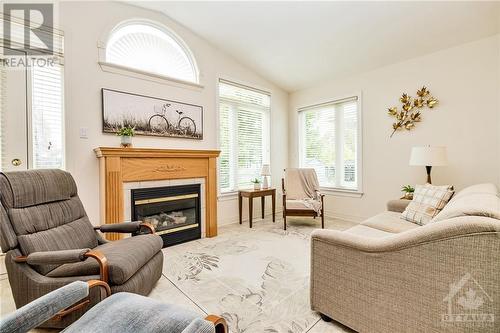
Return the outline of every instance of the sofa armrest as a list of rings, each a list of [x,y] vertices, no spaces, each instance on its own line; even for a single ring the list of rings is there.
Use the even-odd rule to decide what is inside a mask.
[[[391,200],[387,202],[387,210],[389,211],[402,213],[404,211],[411,201],[411,200],[402,199],[399,199],[395,200]]]
[[[98,230],[104,233],[108,232],[123,233],[133,233],[141,231],[142,229],[146,229],[150,233],[154,235],[155,231],[154,227],[147,223],[144,223],[140,221],[135,221],[133,222],[126,222],[122,223],[106,224],[94,227],[94,230]]]

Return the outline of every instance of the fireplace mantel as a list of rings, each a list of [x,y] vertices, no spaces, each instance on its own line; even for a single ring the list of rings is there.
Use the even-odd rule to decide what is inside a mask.
[[[207,237],[213,237],[217,235],[217,182],[216,159],[221,151],[215,150],[151,149],[147,148],[125,148],[99,147],[94,150],[99,161],[100,173],[101,220],[108,224],[124,222],[123,182],[132,182],[195,178],[205,178],[205,205],[206,209],[205,228]],[[114,240],[120,239],[123,235],[117,234],[109,234],[107,239]]]

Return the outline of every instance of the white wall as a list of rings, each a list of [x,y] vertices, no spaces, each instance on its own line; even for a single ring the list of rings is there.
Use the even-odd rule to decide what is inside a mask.
[[[202,141],[168,138],[134,137],[134,147],[203,149],[216,149],[218,132],[216,96],[217,80],[221,76],[266,89],[272,93],[271,138],[271,159],[274,182],[278,183],[281,171],[288,164],[288,154],[286,142],[288,135],[288,94],[284,91],[238,63],[232,58],[224,54],[190,31],[162,14],[117,2],[90,2],[60,2],[60,25],[65,34],[65,98],[66,120],[66,150],[67,170],[72,173],[77,182],[81,199],[93,224],[99,224],[99,210],[98,161],[93,151],[97,146],[119,146],[119,138],[113,135],[102,133],[101,114],[101,88],[108,88],[201,105],[204,107],[204,137]],[[198,63],[204,88],[200,90],[190,89],[177,85],[168,85],[107,72],[103,72],[98,64],[98,55],[97,42],[111,29],[120,22],[131,18],[146,18],[163,24],[177,33],[191,49]],[[238,216],[236,199],[219,202],[219,219],[221,223],[234,222]],[[88,139],[80,139],[79,134],[79,127],[88,127]]]
[[[425,183],[425,167],[408,167],[411,146],[424,145],[443,145],[448,147],[449,167],[434,167],[432,181],[436,184],[454,184],[457,190],[473,183],[488,182],[499,183],[500,173],[500,119],[499,114],[500,36],[493,37],[477,41],[378,69],[348,78],[328,81],[290,95],[289,142],[290,166],[298,166],[297,107],[361,91],[363,109],[363,174],[364,194],[362,198],[328,196],[325,207],[329,215],[355,220],[360,220],[382,211],[387,200],[400,197],[399,189],[403,184]],[[387,115],[387,107],[398,105],[399,96],[404,92],[413,93],[425,84],[440,102],[434,110],[423,110],[423,121],[411,132],[398,132],[390,139],[392,119]]]

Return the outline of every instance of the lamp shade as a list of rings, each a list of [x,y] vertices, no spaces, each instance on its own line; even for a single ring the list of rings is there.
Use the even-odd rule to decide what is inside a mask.
[[[413,147],[411,153],[409,164],[412,166],[443,166],[448,164],[447,158],[446,147],[437,147],[426,146],[422,147]]]
[[[261,174],[263,176],[270,176],[271,174],[270,165],[268,164],[264,164],[262,165]]]

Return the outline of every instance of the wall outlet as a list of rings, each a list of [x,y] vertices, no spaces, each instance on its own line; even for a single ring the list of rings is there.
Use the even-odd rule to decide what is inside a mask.
[[[80,134],[80,138],[84,139],[88,139],[88,128],[86,127],[80,127],[80,131],[79,129]]]

